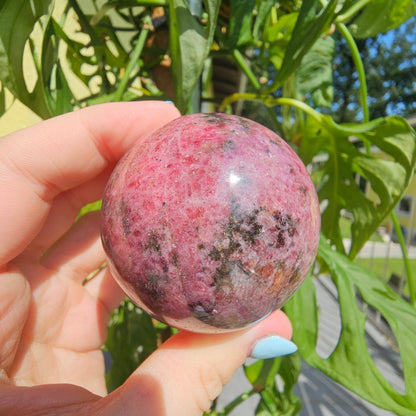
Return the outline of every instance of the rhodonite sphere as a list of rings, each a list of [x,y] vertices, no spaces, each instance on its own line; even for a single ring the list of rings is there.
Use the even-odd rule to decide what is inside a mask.
[[[245,327],[260,320],[285,303],[299,287],[313,264],[318,247],[320,224],[320,210],[315,188],[303,163],[289,145],[272,131],[255,122],[237,116],[215,113],[182,116],[137,142],[118,163],[109,180],[102,201],[102,240],[112,274],[130,299],[152,316],[174,327],[199,332],[221,332]]]

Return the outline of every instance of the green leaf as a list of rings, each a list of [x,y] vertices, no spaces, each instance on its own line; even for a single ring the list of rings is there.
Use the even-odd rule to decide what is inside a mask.
[[[253,387],[257,392],[266,388],[270,388],[274,385],[276,376],[281,364],[281,358],[275,358],[277,359],[259,360],[252,364],[248,365],[244,367],[245,374],[248,380],[253,386]]]
[[[383,219],[388,215],[398,202],[406,189],[412,175],[416,157],[416,135],[405,119],[398,117],[389,117],[375,120],[371,123],[352,125],[337,125],[326,115],[319,118],[309,116],[306,122],[305,133],[300,144],[300,155],[307,165],[318,154],[321,161],[318,168],[313,172],[312,176],[318,189],[318,193],[321,203],[326,204],[322,211],[322,232],[336,246],[339,251],[344,252],[339,220],[343,210],[349,212],[352,216],[351,234],[352,242],[349,255],[353,258],[368,239],[375,231]],[[368,155],[358,140],[354,145],[350,137],[372,144],[377,155]],[[367,181],[367,189],[362,190],[357,183],[357,175]]]
[[[316,107],[331,107],[333,99],[333,59],[335,48],[335,42],[332,37],[328,36],[327,37],[318,39],[310,50],[306,54],[303,58],[301,65],[298,70],[296,79],[297,83],[297,91],[303,99],[307,95],[311,94]]]
[[[125,0],[119,1],[115,0],[111,0],[106,2],[102,4],[98,11],[92,16],[89,23],[93,26],[97,25],[101,20],[105,18],[106,14],[113,9],[131,8],[137,6],[141,3],[139,0]],[[154,1],[149,1],[143,2],[147,5],[160,6],[164,6],[167,2],[162,0],[160,1],[152,0]]]
[[[416,310],[386,285],[366,270],[353,262],[347,257],[333,250],[322,237],[318,254],[327,267],[338,292],[341,320],[341,332],[335,349],[327,359],[320,357],[316,351],[316,342],[318,334],[319,315],[316,304],[316,292],[312,279],[308,278],[293,298],[284,307],[293,324],[295,341],[303,358],[307,363],[320,370],[336,381],[366,400],[397,415],[416,416],[416,350],[414,346],[416,342]],[[395,336],[400,352],[406,389],[404,394],[397,392],[380,372],[369,353],[365,338],[366,315],[361,310],[358,304],[357,291],[366,304],[379,311],[387,322]]]
[[[230,0],[231,12],[229,30],[229,36],[226,45],[229,49],[232,49],[252,42],[252,37],[251,30],[253,15],[253,9],[255,4],[255,0],[249,0],[245,1],[237,0]]]
[[[285,396],[292,401],[294,397],[298,397],[293,394],[293,388],[297,385],[298,378],[301,372],[301,360],[299,354],[295,353],[295,354],[288,355],[283,357],[279,372],[280,376],[284,381],[284,388]]]
[[[109,94],[111,89],[107,78],[106,57],[111,54],[106,43],[100,35],[100,29],[103,33],[103,28],[98,28],[91,25],[90,21],[90,17],[85,14],[76,0],[68,0],[68,5],[72,8],[81,27],[81,31],[89,37],[88,43],[83,47],[93,47],[93,53],[91,59],[94,59],[96,67],[95,73],[89,77],[98,76],[100,79],[100,95]],[[80,50],[76,61],[72,67],[74,70],[74,74],[82,73],[82,67],[81,69],[83,55]],[[65,41],[65,36],[61,38]],[[82,80],[83,80],[83,77],[78,77]]]
[[[73,111],[73,106],[75,99],[70,88],[64,72],[61,65],[59,61],[57,61],[52,71],[48,80],[48,87],[50,94],[47,98],[50,110],[53,116],[55,116]]]
[[[42,53],[40,65],[38,72],[38,79],[43,88],[44,92],[51,115],[55,116],[72,111],[73,107],[74,97],[64,74],[59,58],[59,43],[60,39],[55,30],[57,24],[50,17],[44,29],[42,47]]]
[[[99,39],[105,39],[105,42],[101,42],[105,59],[106,64],[107,64],[114,68],[121,68],[126,66],[128,61],[128,53],[121,44],[119,39],[114,30],[110,30],[111,26],[111,21],[109,17],[105,16],[100,20],[104,27],[98,26],[94,27],[95,32]],[[107,45],[110,41],[115,50],[115,55],[112,51]]]
[[[290,13],[279,17],[279,19],[275,22],[268,22],[265,27],[263,37],[263,47],[264,49],[262,54],[266,55],[277,70],[280,70],[288,45],[292,38],[292,34],[298,18],[298,13]]]
[[[40,116],[46,118],[51,115],[49,111],[43,89],[38,81],[30,92],[25,81],[23,69],[23,58],[25,46],[29,39],[35,25],[41,16],[48,15],[52,8],[53,2],[46,0],[40,0],[32,2],[24,0],[2,0],[0,3],[0,79],[2,83],[14,96]]]
[[[219,8],[221,2],[218,0],[204,0],[203,3],[207,15],[207,19],[206,23],[202,23],[197,17],[192,14],[186,0],[169,0],[170,42],[173,75],[175,83],[175,89],[176,93],[175,102],[177,106],[182,113],[186,112],[192,92],[200,77],[204,64],[204,62],[209,53],[214,36]]]
[[[4,89],[2,84],[0,82],[0,117],[5,113],[6,109],[6,108],[5,89]]]
[[[101,210],[102,200],[98,200],[98,201],[93,202],[86,205],[82,207],[77,217],[77,220],[82,216],[90,212],[99,211]]]
[[[111,354],[112,362],[110,369],[106,375],[107,385],[109,390],[117,389],[131,374],[157,347],[157,333],[153,325],[150,317],[130,301],[126,299],[117,310],[112,315],[108,328],[108,334],[104,349]]]
[[[393,158],[405,168],[408,177],[413,172],[416,156],[416,136],[415,131],[409,124],[405,118],[397,116],[391,116],[384,119],[383,123],[379,124],[372,129],[366,132],[362,132],[359,136],[366,140],[367,140],[387,154],[393,156]]]
[[[285,53],[282,65],[278,74],[269,90],[272,91],[280,87],[285,80],[299,67],[305,54],[309,51],[314,44],[328,29],[334,18],[337,5],[337,0],[329,0],[326,5],[318,12],[319,0],[303,1],[299,14],[291,39]]]
[[[255,20],[252,32],[253,39],[254,43],[259,42],[260,38],[260,34],[261,30],[263,30],[266,20],[269,15],[272,8],[275,4],[275,0],[257,0],[257,10],[258,8],[257,16]]]
[[[67,62],[71,70],[75,76],[82,81],[84,85],[88,86],[88,83],[91,77],[84,74],[81,69],[84,64],[92,65],[96,64],[94,56],[86,56],[82,54],[82,50],[86,45],[80,42],[75,41],[69,37],[60,25],[52,18],[52,22],[54,29],[55,35],[62,41],[66,44],[67,48],[66,55]]]
[[[351,33],[357,38],[364,38],[376,36],[380,33],[384,33],[396,28],[413,16],[416,16],[416,5],[414,0],[371,0],[359,15],[349,26]]]
[[[276,392],[265,389],[260,393],[261,399],[256,409],[255,414],[257,416],[269,416],[278,415],[282,414],[278,410],[277,401],[277,397]]]

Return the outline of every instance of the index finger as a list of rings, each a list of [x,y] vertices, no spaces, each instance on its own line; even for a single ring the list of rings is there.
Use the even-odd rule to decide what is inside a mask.
[[[92,180],[105,170],[114,165],[131,145],[140,138],[180,115],[177,109],[169,103],[153,101],[131,103],[114,103],[95,106],[57,117],[8,135],[0,140],[0,217],[2,234],[0,244],[0,264],[5,264],[21,252],[34,238],[42,227],[48,215],[54,198],[61,193]]]

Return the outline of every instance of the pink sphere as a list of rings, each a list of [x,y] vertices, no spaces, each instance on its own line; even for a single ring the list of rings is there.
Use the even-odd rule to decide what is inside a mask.
[[[137,143],[120,161],[109,180],[102,202],[102,239],[112,273],[127,295],[150,315],[174,327],[199,332],[221,332],[245,327],[262,319],[285,303],[300,286],[314,262],[318,246],[320,227],[320,210],[315,188],[305,167],[294,151],[276,134],[257,123],[237,116],[222,114],[193,114],[178,118]]]

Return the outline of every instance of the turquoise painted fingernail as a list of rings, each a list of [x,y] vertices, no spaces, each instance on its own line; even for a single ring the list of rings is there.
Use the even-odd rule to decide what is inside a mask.
[[[274,358],[286,355],[293,353],[297,351],[297,346],[292,342],[282,337],[275,335],[260,339],[254,346],[251,356],[253,358],[263,359]]]

